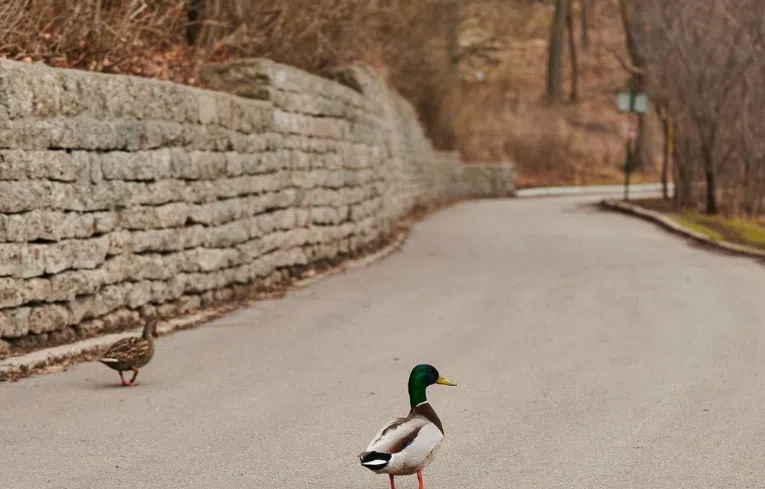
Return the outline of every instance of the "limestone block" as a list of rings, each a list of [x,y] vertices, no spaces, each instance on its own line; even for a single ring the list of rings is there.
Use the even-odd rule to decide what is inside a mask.
[[[182,202],[177,202],[154,207],[132,207],[119,212],[119,225],[121,228],[135,230],[155,229],[179,227],[184,225],[189,215],[189,205]]]
[[[11,181],[0,181],[0,213],[15,213],[45,208],[62,208],[67,201],[71,200],[74,194],[74,187],[69,184],[44,180],[30,180],[21,182]]]
[[[210,181],[192,181],[183,187],[183,200],[190,203],[201,203],[214,202],[218,199],[216,182]]]
[[[278,227],[278,223],[275,218],[274,213],[265,213],[257,216],[257,226],[259,230],[262,235],[266,235],[273,232]]]
[[[253,262],[259,259],[264,253],[264,241],[260,239],[256,239],[237,245],[237,246],[243,261],[248,262]]]
[[[0,308],[7,308],[19,306],[24,303],[24,296],[18,280],[10,278],[0,278]]]
[[[95,223],[98,216],[91,214],[68,213],[56,211],[48,211],[37,210],[18,214],[0,215],[0,241],[17,242],[35,241],[41,239],[56,241],[68,238],[85,238],[93,235],[97,230]]]
[[[25,336],[29,331],[29,327],[30,307],[19,307],[17,308],[0,310],[0,337],[7,338],[15,338]]]
[[[101,268],[94,270],[84,270],[66,271],[55,275],[47,279],[34,279],[26,282],[40,282],[39,288],[35,297],[38,300],[49,301],[69,301],[73,300],[78,296],[92,294],[96,293],[106,282],[107,272]],[[47,295],[42,294],[47,290]],[[42,285],[47,283],[47,287]]]
[[[195,126],[185,125],[183,129],[181,138],[182,144],[191,150],[208,151],[227,151],[232,145],[232,137],[235,133],[220,126],[214,125],[203,125]]]
[[[185,253],[188,258],[186,262],[187,268],[182,271],[194,272],[198,271],[205,272],[210,272],[230,267],[239,263],[241,254],[237,249],[231,249],[223,248],[219,249],[211,248],[198,248]]]
[[[12,243],[10,244],[0,244],[0,276],[6,276],[17,275],[21,265],[22,245]]]
[[[295,218],[295,225],[298,227],[304,227],[308,225],[311,215],[310,210],[301,208],[294,208]]]
[[[93,222],[96,233],[107,233],[115,229],[118,221],[118,215],[114,212],[97,212],[88,214],[78,216],[87,224],[88,222],[88,218],[93,218]],[[86,237],[86,235],[77,233],[71,237]]]
[[[327,206],[320,206],[316,207],[313,207],[309,210],[310,222],[317,224],[333,224],[339,222],[340,219],[336,208]]]
[[[269,160],[274,159],[274,153],[256,152],[258,153],[241,154],[240,156],[239,163],[242,169],[242,174],[255,175],[271,171],[271,167],[268,163]]]
[[[20,257],[18,265],[13,273],[14,276],[22,278],[29,278],[43,275],[45,273],[56,273],[72,267],[73,259],[73,251],[71,247],[61,243],[52,243],[54,244],[28,245],[22,245],[20,249]]]
[[[197,295],[186,295],[179,298],[177,306],[177,312],[180,314],[188,314],[197,311],[201,307],[202,303],[201,297]]]
[[[276,221],[276,225],[279,229],[288,230],[294,228],[296,225],[296,214],[292,208],[289,208],[281,210],[275,211],[273,214],[274,220]]]
[[[79,297],[67,303],[67,308],[74,324],[79,324],[85,319],[91,318],[95,316],[96,301],[96,297],[91,295],[92,296],[85,296]]]
[[[232,151],[228,151],[224,153],[225,159],[225,173],[227,177],[234,177],[243,175],[244,173],[243,159],[252,155],[244,155],[237,152]]]
[[[95,268],[104,262],[110,247],[110,240],[108,235],[98,237],[86,240],[71,240],[66,242],[67,246],[72,250],[73,260],[72,267],[78,269],[91,269]],[[56,273],[51,271],[48,273]]]
[[[40,151],[6,150],[0,152],[0,180],[45,179],[64,182],[88,179],[89,171],[89,158],[84,158],[81,152],[69,153],[62,151]]]
[[[166,203],[183,201],[184,193],[184,186],[182,181],[178,180],[162,180],[160,181],[144,184],[129,182],[122,182],[130,190],[130,196],[127,200],[127,205],[161,205]]]
[[[143,121],[136,126],[135,137],[131,138],[126,142],[125,146],[127,150],[148,149],[154,149],[166,147],[180,146],[186,143],[188,125],[186,125],[175,122],[152,120]]]
[[[172,174],[176,178],[187,180],[195,180],[199,179],[212,180],[226,176],[227,172],[227,162],[225,153],[205,151],[190,151],[185,158],[177,158],[173,160]]]
[[[257,226],[257,218],[248,218],[239,220],[220,226],[206,228],[206,237],[203,243],[204,247],[224,248],[234,246],[240,243],[246,242],[252,238],[257,237],[259,233]]]
[[[132,187],[121,181],[102,181],[89,186],[77,188],[78,198],[67,204],[63,208],[68,210],[85,211],[101,211],[110,210],[127,205],[130,194],[139,184],[133,184]]]
[[[250,215],[253,210],[253,204],[257,205],[257,199],[238,199],[234,198],[190,207],[188,215],[190,222],[208,225],[219,224],[228,222],[242,218],[246,215]]]
[[[201,91],[198,95],[198,103],[199,111],[198,122],[204,125],[216,123],[218,122],[217,106],[215,94],[207,91]]]
[[[28,319],[28,332],[36,334],[60,330],[73,323],[73,316],[67,308],[58,304],[46,304],[30,308]]]
[[[28,162],[26,157],[27,151],[19,150],[0,150],[0,180],[19,180],[26,179],[28,174]]]
[[[155,151],[144,151],[132,152],[114,151],[101,154],[99,159],[103,178],[107,180],[131,180],[138,181],[166,179],[174,176],[171,167],[171,154],[169,150],[160,149]]]
[[[112,277],[121,277],[121,281],[162,280],[169,280],[182,269],[181,265],[184,259],[184,255],[182,251],[164,254],[154,253],[132,254],[120,255],[109,261],[107,264]]]
[[[133,283],[126,296],[126,303],[132,310],[149,303],[152,297],[152,282],[145,280],[139,282]]]
[[[124,306],[127,304],[127,297],[133,286],[132,282],[105,286],[99,293],[94,296],[93,308],[86,313],[86,317],[97,317],[106,315],[106,314]]]

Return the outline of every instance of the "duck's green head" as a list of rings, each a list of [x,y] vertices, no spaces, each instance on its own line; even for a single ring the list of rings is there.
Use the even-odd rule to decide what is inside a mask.
[[[427,387],[434,384],[438,384],[450,386],[456,386],[457,384],[446,378],[440,375],[436,368],[431,365],[425,364],[421,364],[414,367],[411,372],[408,383],[408,387],[411,407],[414,407],[427,401],[426,394]]]

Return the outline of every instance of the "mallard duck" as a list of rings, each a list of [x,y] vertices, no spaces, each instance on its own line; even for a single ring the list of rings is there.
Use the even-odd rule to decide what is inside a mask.
[[[114,343],[105,353],[99,361],[109,367],[118,371],[123,386],[133,386],[138,373],[139,369],[145,366],[152,358],[154,354],[154,346],[153,337],[157,337],[156,324],[157,322],[155,318],[151,318],[146,321],[141,337],[124,338]],[[123,375],[124,371],[132,371],[133,375],[130,381],[126,381]]]
[[[452,386],[458,385],[444,377],[431,365],[423,364],[414,367],[409,375],[408,390],[411,409],[408,416],[395,419],[384,426],[373,438],[364,452],[359,455],[361,465],[379,474],[389,474],[391,489],[396,489],[394,476],[417,474],[420,489],[424,489],[422,470],[432,461],[445,433],[441,421],[426,398],[426,390],[430,385],[437,384]]]

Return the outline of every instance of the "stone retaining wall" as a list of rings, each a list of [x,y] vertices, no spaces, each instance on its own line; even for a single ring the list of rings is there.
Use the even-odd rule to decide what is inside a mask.
[[[433,151],[411,106],[363,66],[338,71],[335,82],[262,59],[208,68],[204,78],[215,91],[126,76],[96,74],[0,60],[0,353],[67,341],[134,326],[146,315],[169,317],[228,300],[291,278],[305,266],[336,261],[380,245],[389,235],[399,219],[413,209],[456,198],[512,195],[514,191],[511,165],[461,166],[458,154]]]

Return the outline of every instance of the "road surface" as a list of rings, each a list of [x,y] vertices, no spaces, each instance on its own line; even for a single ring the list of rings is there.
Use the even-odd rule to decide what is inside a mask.
[[[138,377],[139,387],[122,389],[114,372],[96,363],[79,365],[64,373],[46,375],[0,386],[0,487],[12,489],[254,488],[387,489],[388,480],[361,467],[356,457],[382,423],[408,410],[405,382],[412,365],[428,361],[460,386],[429,388],[429,398],[445,424],[446,436],[437,460],[424,472],[426,489],[753,488],[765,485],[765,268],[750,260],[720,255],[694,247],[648,223],[584,206],[582,197],[470,202],[444,210],[417,225],[403,251],[367,268],[350,271],[196,329],[160,338],[155,359]],[[416,487],[416,477],[401,478],[400,489]]]

